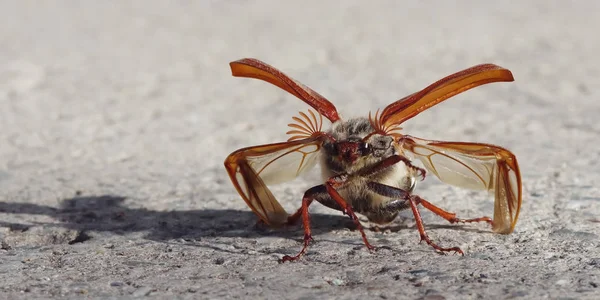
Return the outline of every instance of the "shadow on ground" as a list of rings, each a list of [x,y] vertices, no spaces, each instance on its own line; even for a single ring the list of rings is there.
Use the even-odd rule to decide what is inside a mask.
[[[301,225],[273,229],[257,223],[258,219],[254,212],[228,209],[208,209],[184,211],[155,211],[142,208],[129,208],[124,205],[125,197],[104,195],[100,196],[78,197],[63,200],[60,208],[27,203],[20,203],[0,202],[0,213],[10,213],[44,215],[54,218],[61,222],[60,226],[82,232],[91,231],[100,231],[124,234],[135,232],[148,232],[147,238],[153,240],[167,240],[179,238],[190,239],[200,239],[204,237],[237,237],[278,236],[296,238],[302,229]],[[347,217],[322,214],[311,214],[311,223],[315,233],[334,230],[346,227],[354,228],[352,222]],[[32,226],[47,225],[51,224],[25,224],[0,222],[0,226],[7,227],[12,230],[25,231]]]
[[[228,209],[207,209],[184,211],[155,211],[142,208],[129,208],[124,205],[125,197],[105,195],[97,196],[76,197],[63,200],[60,208],[27,203],[20,203],[0,202],[0,212],[5,213],[28,214],[49,216],[61,222],[49,224],[38,223],[21,224],[0,221],[0,226],[23,232],[34,226],[58,226],[78,231],[82,237],[87,236],[86,232],[109,232],[120,235],[137,232],[147,232],[146,238],[155,241],[164,241],[181,238],[187,240],[199,240],[205,237],[244,237],[249,238],[263,236],[275,236],[293,239],[298,239],[303,236],[301,224],[280,228],[270,228],[261,224],[256,224],[258,219],[254,212]],[[353,230],[357,228],[348,217],[340,213],[339,216],[327,214],[311,214],[311,227],[315,235],[339,229],[348,228]],[[456,230],[483,232],[477,229],[453,225],[440,225],[425,226],[429,228],[452,228]],[[410,228],[400,223],[396,223],[387,228],[393,232]]]

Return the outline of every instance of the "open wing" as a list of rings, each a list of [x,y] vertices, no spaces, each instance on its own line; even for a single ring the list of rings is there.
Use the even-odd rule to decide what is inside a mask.
[[[470,89],[484,84],[503,81],[507,82],[514,81],[513,75],[508,69],[492,64],[481,64],[453,74],[441,79],[422,90],[401,99],[387,106],[382,112],[379,118],[375,123],[380,131],[386,131],[390,128],[400,124],[427,109],[451,97]]]
[[[516,224],[519,215],[522,199],[521,177],[516,157],[510,151],[494,145],[474,143],[431,141],[405,136],[399,142],[400,151],[411,157],[419,159],[424,165],[428,171],[434,174],[443,182],[460,187],[476,190],[487,190],[493,192],[495,196],[493,224],[493,230],[498,233],[508,234],[512,232]]]
[[[287,142],[255,146],[237,150],[228,156],[225,161],[225,166],[232,182],[240,195],[251,209],[268,225],[281,225],[287,221],[288,214],[273,195],[266,185],[275,184],[291,180],[315,166],[317,157],[322,143],[322,136],[316,135],[309,138]]]
[[[260,79],[277,86],[294,95],[308,104],[332,122],[339,120],[340,118],[334,105],[325,98],[313,90],[285,74],[279,70],[259,60],[250,58],[246,58],[229,63],[233,76]]]

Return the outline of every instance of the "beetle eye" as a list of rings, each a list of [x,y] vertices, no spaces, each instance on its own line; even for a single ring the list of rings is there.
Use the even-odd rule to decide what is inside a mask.
[[[372,148],[370,144],[368,143],[364,143],[360,145],[360,150],[362,155],[366,155],[371,153]]]

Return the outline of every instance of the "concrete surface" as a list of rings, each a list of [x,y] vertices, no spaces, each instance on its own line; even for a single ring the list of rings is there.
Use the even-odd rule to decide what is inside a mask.
[[[363,1],[286,3],[282,1],[185,1],[169,4],[165,1],[2,1],[0,8],[0,166],[0,298],[23,299],[66,298],[305,299],[600,299],[600,180],[600,99],[599,1],[484,1],[380,1],[370,5]],[[259,58],[275,66],[329,98],[345,116],[365,115],[454,72],[486,61],[512,69],[516,81],[479,87],[437,106],[405,124],[405,132],[424,138],[495,143],[514,150],[520,162],[525,190],[521,217],[513,235],[494,235],[485,225],[451,225],[427,212],[423,212],[429,235],[442,245],[463,247],[465,257],[436,255],[426,244],[420,244],[411,213],[404,212],[390,231],[366,233],[373,244],[386,247],[373,254],[366,251],[347,217],[317,205],[312,208],[315,241],[306,257],[297,263],[279,264],[276,260],[284,254],[295,254],[301,247],[302,227],[274,230],[255,225],[256,219],[232,187],[223,167],[224,157],[237,148],[284,140],[290,118],[308,107],[296,98],[261,81],[231,77],[228,62],[245,57]],[[419,195],[466,218],[491,214],[493,199],[486,194],[449,187],[430,177],[417,188]],[[299,206],[302,192],[319,180],[308,176],[272,189],[289,211]]]

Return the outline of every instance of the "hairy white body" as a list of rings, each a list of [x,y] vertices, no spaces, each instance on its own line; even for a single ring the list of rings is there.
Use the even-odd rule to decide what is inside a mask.
[[[321,151],[322,180],[326,181],[331,177],[341,174],[348,174],[346,182],[337,190],[344,200],[353,207],[354,211],[364,215],[372,222],[382,224],[391,222],[398,215],[398,209],[392,210],[386,208],[391,201],[404,201],[404,199],[392,199],[370,191],[367,187],[367,182],[377,182],[404,190],[410,193],[414,190],[417,180],[416,170],[407,166],[404,162],[400,162],[370,175],[359,175],[358,173],[371,167],[394,154],[399,155],[393,146],[391,137],[374,134],[366,142],[374,149],[373,153],[359,157],[356,161],[350,162],[338,157],[334,145],[325,143]],[[327,133],[334,137],[336,141],[340,142],[348,141],[352,142],[361,141],[374,130],[367,118],[355,118],[344,121],[335,122]]]

